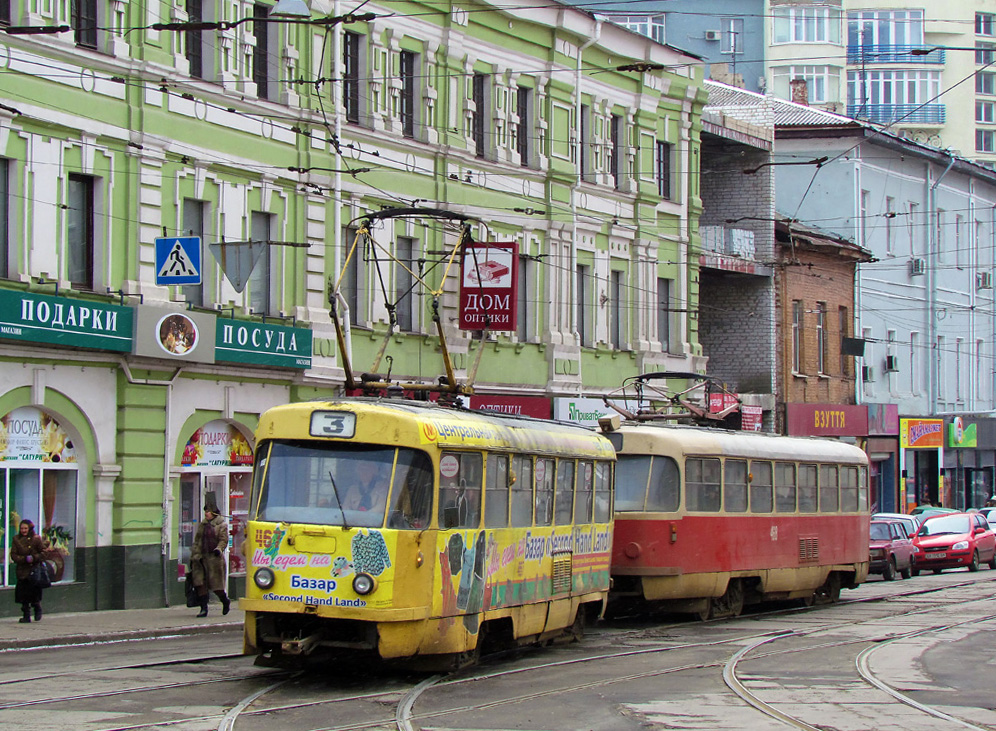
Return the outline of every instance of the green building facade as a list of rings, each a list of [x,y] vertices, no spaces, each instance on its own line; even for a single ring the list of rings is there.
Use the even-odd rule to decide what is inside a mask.
[[[228,554],[233,592],[245,578],[241,546],[257,418],[271,405],[343,393],[344,373],[329,313],[330,282],[348,319],[352,366],[361,372],[374,360],[394,311],[398,329],[387,338],[392,378],[433,382],[444,372],[431,307],[435,300],[460,382],[483,347],[474,389],[485,397],[530,399],[552,415],[559,400],[597,397],[642,371],[705,371],[697,334],[700,111],[705,99],[695,59],[570,7],[368,2],[356,16],[316,1],[310,22],[275,17],[269,4],[205,0],[53,3],[2,0],[10,9],[0,44],[0,490],[4,588],[16,582],[6,551],[20,518],[31,518],[63,555],[63,578],[46,596],[53,609],[79,610],[159,606],[181,600],[184,564],[205,496],[212,492],[236,529]],[[458,330],[458,229],[451,220],[417,215],[373,220],[370,243],[347,257],[365,214],[405,207],[441,209],[466,218],[474,240],[519,244],[518,325],[514,331],[482,334]],[[0,614],[14,614],[13,601],[0,604]]]

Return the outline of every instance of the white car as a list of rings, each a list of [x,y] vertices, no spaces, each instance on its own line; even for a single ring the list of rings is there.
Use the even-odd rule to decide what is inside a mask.
[[[876,513],[871,516],[873,520],[883,519],[886,520],[895,520],[902,523],[908,535],[911,540],[916,533],[922,523],[922,519],[917,516],[900,513]]]

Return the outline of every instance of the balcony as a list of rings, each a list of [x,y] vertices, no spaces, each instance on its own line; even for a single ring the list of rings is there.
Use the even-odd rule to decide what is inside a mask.
[[[945,50],[935,48],[924,54],[916,54],[912,52],[925,50],[929,46],[921,45],[908,45],[880,44],[878,45],[847,45],[847,63],[852,65],[894,63],[901,64],[936,65],[945,63]]]
[[[920,124],[941,125],[945,124],[946,112],[944,104],[928,104],[924,105],[910,104],[847,104],[847,116],[869,122],[881,124]]]

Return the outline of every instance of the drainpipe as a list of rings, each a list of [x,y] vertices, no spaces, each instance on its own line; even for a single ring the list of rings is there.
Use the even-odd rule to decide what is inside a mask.
[[[135,379],[126,360],[122,360],[120,364],[128,382],[133,385],[162,386],[166,388],[163,462],[162,503],[161,553],[164,603],[166,607],[170,606],[169,596],[168,567],[170,548],[171,526],[171,513],[172,491],[170,481],[171,402],[173,386],[184,368],[177,368],[170,380]]]
[[[582,156],[581,117],[582,96],[581,91],[582,69],[583,54],[585,50],[599,41],[602,27],[603,18],[597,15],[593,17],[595,22],[594,31],[590,38],[578,48],[576,67],[575,90],[576,99],[575,106],[577,133],[575,149],[576,169],[575,181],[571,187],[572,236],[570,244],[570,269],[568,275],[568,303],[573,302],[572,294],[576,291],[576,285],[578,221],[577,203],[579,187],[582,181],[583,171],[581,165]],[[574,310],[568,305],[567,325],[575,318]],[[579,333],[574,329],[579,349],[582,341]],[[595,271],[593,266],[592,273],[594,279]],[[596,295],[593,291],[593,302]],[[579,365],[581,356],[579,351]]]
[[[929,351],[931,355],[928,368],[929,380],[928,394],[930,401],[928,405],[928,413],[933,414],[936,410],[936,401],[939,390],[939,376],[938,359],[941,355],[934,350],[936,343],[936,272],[939,242],[937,238],[937,227],[936,190],[955,162],[953,155],[943,173],[931,185],[928,192],[928,263],[926,275],[926,282],[928,301],[928,317]]]

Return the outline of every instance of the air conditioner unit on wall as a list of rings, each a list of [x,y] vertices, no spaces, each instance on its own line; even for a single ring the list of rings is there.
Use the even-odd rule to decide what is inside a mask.
[[[874,382],[875,379],[874,376],[875,375],[873,366],[865,365],[862,368],[862,380],[865,382]]]
[[[977,275],[977,289],[993,289],[993,276],[991,272],[979,272]]]
[[[914,258],[910,260],[909,267],[909,271],[910,275],[921,275],[925,274],[926,268],[926,260],[922,258]]]
[[[722,31],[718,30],[706,30],[705,33],[705,40],[710,41],[717,41],[721,40],[722,36]]]
[[[898,360],[897,356],[891,355],[886,356],[884,370],[887,372],[894,372],[898,371]]]

